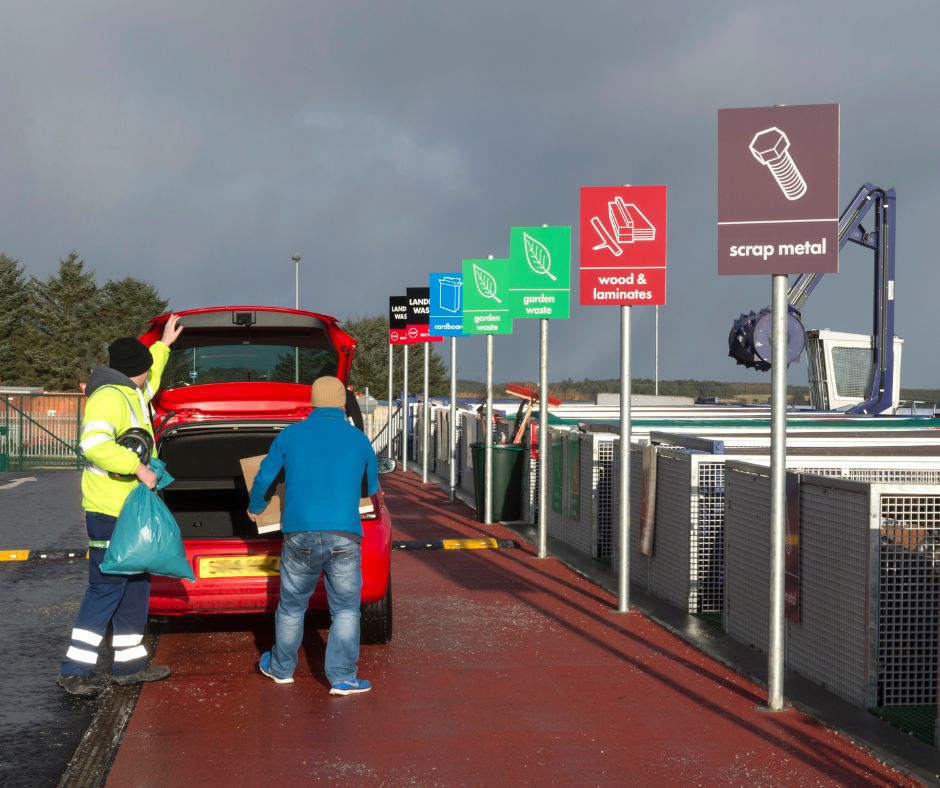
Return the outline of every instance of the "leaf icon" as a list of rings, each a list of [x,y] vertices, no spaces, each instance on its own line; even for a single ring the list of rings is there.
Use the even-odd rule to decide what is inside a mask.
[[[556,277],[550,273],[551,261],[551,256],[546,246],[523,231],[523,236],[526,259],[529,266],[535,273],[549,276],[552,281],[558,281]]]
[[[497,284],[495,278],[487,271],[473,263],[474,280],[478,291],[482,296],[493,299],[500,304],[503,302],[496,296],[497,288]]]

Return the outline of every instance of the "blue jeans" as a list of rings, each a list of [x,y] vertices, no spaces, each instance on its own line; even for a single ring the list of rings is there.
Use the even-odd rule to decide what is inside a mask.
[[[330,685],[356,678],[360,636],[361,558],[360,543],[336,534],[312,531],[284,534],[280,570],[280,600],[276,612],[276,643],[272,650],[271,671],[279,679],[293,676],[304,631],[304,618],[310,598],[316,588],[321,572],[325,575],[325,586],[332,620],[325,653],[325,673]]]

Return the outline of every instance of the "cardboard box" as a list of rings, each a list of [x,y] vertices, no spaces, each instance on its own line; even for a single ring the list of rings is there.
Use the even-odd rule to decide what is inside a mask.
[[[259,534],[281,531],[281,523],[285,486],[282,481],[277,486],[275,491],[263,512],[257,516],[256,525]],[[253,482],[262,461],[268,455],[260,455],[241,459],[240,462],[247,489],[250,493]]]

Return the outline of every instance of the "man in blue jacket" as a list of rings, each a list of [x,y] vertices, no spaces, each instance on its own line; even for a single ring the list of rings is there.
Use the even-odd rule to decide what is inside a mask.
[[[285,499],[282,517],[283,544],[280,568],[280,600],[275,616],[276,642],[272,650],[261,655],[260,671],[279,684],[292,683],[304,629],[304,616],[322,571],[332,619],[325,655],[325,672],[333,695],[348,695],[370,691],[371,682],[357,677],[360,628],[361,563],[360,544],[363,535],[359,513],[360,487],[365,473],[369,496],[378,489],[377,458],[366,435],[345,420],[346,389],[338,378],[327,376],[315,380],[310,395],[314,409],[305,420],[287,427],[276,437],[254,480],[250,495],[248,514],[252,520],[265,509],[267,491],[282,468],[285,472]]]

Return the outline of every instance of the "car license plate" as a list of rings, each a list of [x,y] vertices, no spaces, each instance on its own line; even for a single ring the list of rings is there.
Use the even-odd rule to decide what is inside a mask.
[[[256,555],[248,555],[246,556],[207,557],[199,558],[199,576],[203,578],[279,576],[280,556]]]

